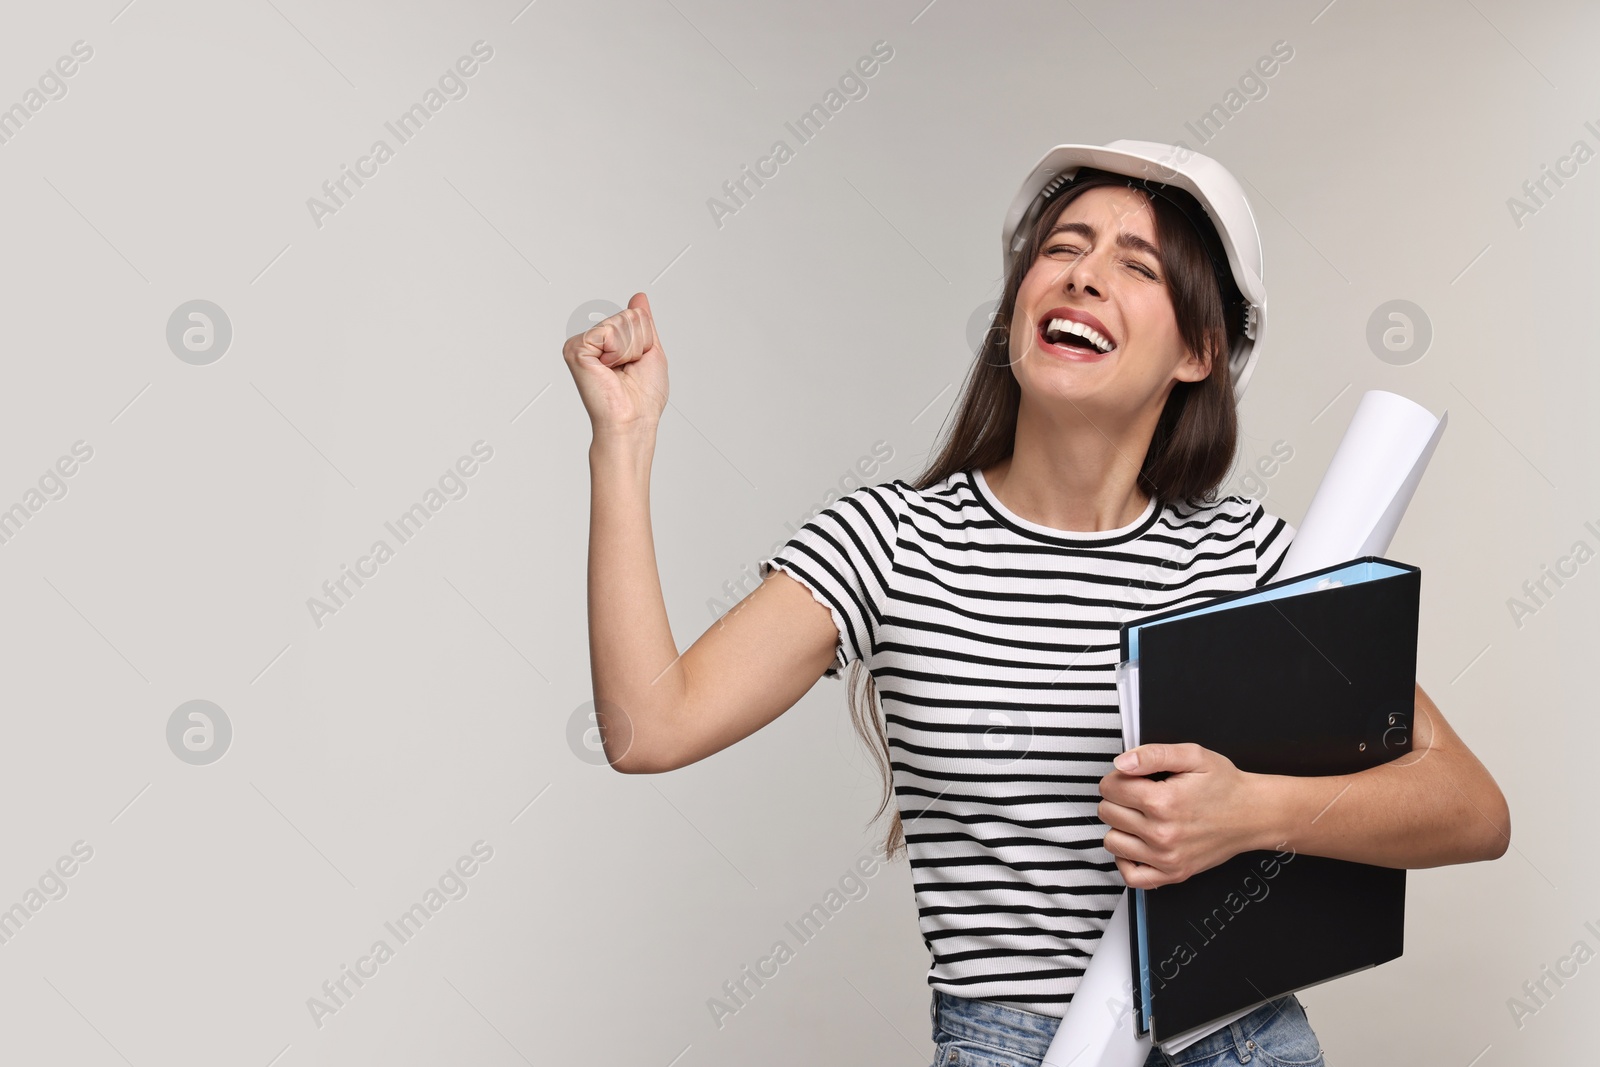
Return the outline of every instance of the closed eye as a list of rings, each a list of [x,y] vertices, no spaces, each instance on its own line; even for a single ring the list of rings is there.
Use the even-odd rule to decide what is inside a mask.
[[[1132,260],[1126,260],[1125,263],[1151,280],[1156,280],[1156,274],[1139,262]],[[1046,249],[1044,254],[1051,254],[1058,251],[1063,251],[1075,254],[1079,254],[1076,246],[1055,245]]]

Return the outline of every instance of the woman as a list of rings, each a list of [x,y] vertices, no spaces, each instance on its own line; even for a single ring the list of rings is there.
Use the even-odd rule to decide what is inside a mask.
[[[765,582],[680,655],[669,629],[651,544],[647,486],[657,424],[667,396],[666,362],[644,293],[618,314],[566,342],[564,354],[593,423],[588,622],[595,704],[610,765],[627,773],[660,773],[700,760],[761,728],[799,700],[818,679],[851,667],[852,716],[886,775],[880,813],[897,798],[886,851],[909,855],[930,969],[935,1064],[1038,1065],[1123,889],[1179,882],[1247,850],[1270,848],[1406,868],[1498,858],[1509,844],[1509,813],[1498,787],[1418,686],[1412,755],[1355,775],[1315,779],[1249,774],[1199,745],[1142,745],[1125,767],[1113,672],[1122,622],[1271,581],[1295,530],[1243,496],[1215,496],[1235,454],[1237,358],[1261,323],[1204,208],[1183,188],[1082,165],[1053,177],[1008,220],[1006,286],[946,440],[919,478],[860,487],[822,509],[761,570]],[[1322,1052],[1296,996],[1275,999],[1171,1056],[1153,1048],[1148,1064],[1322,1064]],[[1113,168],[1128,156],[1063,145]]]

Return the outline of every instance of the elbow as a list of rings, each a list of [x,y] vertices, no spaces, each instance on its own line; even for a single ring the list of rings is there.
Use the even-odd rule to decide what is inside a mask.
[[[1479,806],[1476,820],[1484,829],[1480,836],[1479,846],[1475,860],[1499,860],[1510,848],[1511,826],[1509,806],[1501,790],[1490,781],[1484,803]]]
[[[1509,848],[1511,835],[1511,821],[1509,807],[1503,796],[1497,788],[1496,795],[1499,801],[1497,814],[1494,820],[1496,831],[1486,858],[1493,860],[1501,858]]]
[[[662,774],[685,766],[693,760],[683,758],[683,753],[675,747],[642,743],[636,733],[630,742],[623,742],[619,739],[614,747],[608,743],[606,750],[607,761],[612,769],[620,773],[634,775]]]
[[[633,716],[628,715],[619,705],[607,700],[596,700],[593,721],[606,762],[615,771],[625,774],[657,774],[676,769],[680,764],[674,763],[660,745],[651,743],[650,738]]]
[[[603,733],[602,743],[607,763],[612,769],[623,774],[649,774],[660,773],[671,768],[665,766],[642,745],[635,743],[637,737],[619,738]]]
[[[611,768],[619,773],[632,775],[647,774],[658,774],[674,769],[671,765],[647,759],[635,751],[631,751],[615,758],[608,754],[607,759]]]

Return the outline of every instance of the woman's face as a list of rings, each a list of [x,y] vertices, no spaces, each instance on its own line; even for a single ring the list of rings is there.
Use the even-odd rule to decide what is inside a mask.
[[[1158,251],[1154,213],[1144,193],[1121,185],[1090,188],[1066,205],[1020,285],[1010,331],[1010,363],[1024,395],[1051,407],[1055,401],[1068,401],[1082,413],[1122,422],[1152,408],[1158,413],[1174,380],[1202,381],[1208,369],[1188,352],[1181,338]],[[1087,324],[1099,338],[1060,332],[1061,320]]]

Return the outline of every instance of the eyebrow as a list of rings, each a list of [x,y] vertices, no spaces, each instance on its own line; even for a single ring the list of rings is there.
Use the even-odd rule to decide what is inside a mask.
[[[1138,235],[1120,230],[1115,243],[1120,247],[1148,254],[1160,262],[1160,253],[1156,247]],[[1046,242],[1057,234],[1064,232],[1077,234],[1092,241],[1097,237],[1094,228],[1083,222],[1058,223],[1046,237]]]

